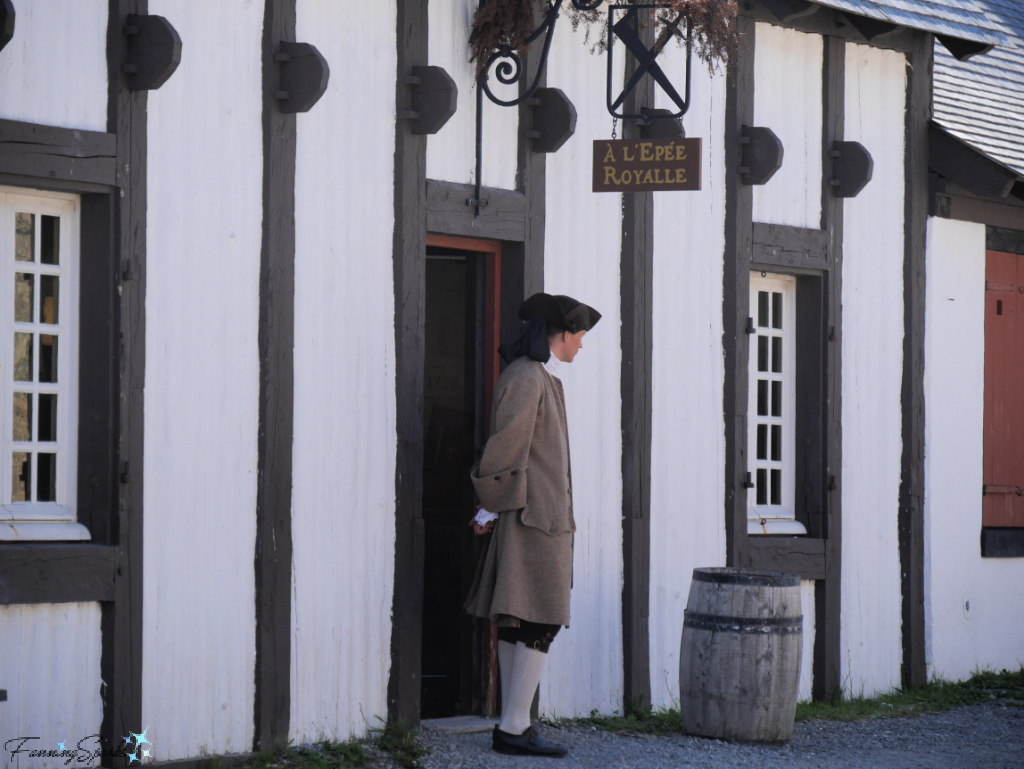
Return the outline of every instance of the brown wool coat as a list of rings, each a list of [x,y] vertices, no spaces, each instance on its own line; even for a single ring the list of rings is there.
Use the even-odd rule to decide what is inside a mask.
[[[573,518],[568,437],[562,384],[548,373],[541,364],[523,356],[509,365],[500,377],[495,392],[490,434],[479,465],[472,470],[471,478],[484,509],[501,514],[465,604],[467,612],[506,625],[519,625],[519,620],[569,626],[569,597],[572,579]]]

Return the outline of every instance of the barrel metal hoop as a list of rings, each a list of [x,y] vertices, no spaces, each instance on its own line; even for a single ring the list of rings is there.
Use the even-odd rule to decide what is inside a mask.
[[[801,584],[799,575],[786,574],[781,572],[761,571],[736,572],[714,571],[706,569],[694,569],[692,577],[695,581],[718,584],[732,584],[777,587],[797,587]]]
[[[726,617],[694,612],[684,609],[684,626],[692,629],[743,634],[777,635],[798,634],[802,632],[802,617],[766,617],[760,618],[738,617]]]

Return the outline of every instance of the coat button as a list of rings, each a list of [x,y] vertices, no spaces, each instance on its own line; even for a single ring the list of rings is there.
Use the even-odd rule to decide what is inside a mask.
[[[512,470],[510,474],[513,476],[517,475],[517,470]]]
[[[502,478],[499,476],[495,476],[494,479],[496,481],[498,481]]]

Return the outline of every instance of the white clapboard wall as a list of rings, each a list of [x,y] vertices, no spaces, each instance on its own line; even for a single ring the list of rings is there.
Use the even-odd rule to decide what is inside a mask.
[[[0,605],[0,687],[8,691],[8,701],[0,703],[0,730],[5,740],[21,736],[40,738],[25,744],[24,749],[59,750],[60,741],[69,749],[99,732],[102,719],[100,660],[100,606],[96,602],[48,605]],[[30,4],[20,3],[17,9],[17,34],[0,52],[0,118],[105,132],[107,92],[106,36],[108,3],[104,0],[83,0],[70,6],[58,0],[39,0]],[[66,759],[25,759],[42,769],[61,766]],[[7,430],[10,424],[8,415],[0,418],[0,426]],[[97,765],[91,759],[83,765]]]
[[[620,707],[622,696],[622,550],[620,281],[619,276],[621,225],[620,194],[591,194],[592,140],[609,136],[610,122],[604,103],[606,65],[603,57],[591,55],[580,30],[575,34],[564,18],[557,26],[546,78],[549,86],[562,89],[579,111],[576,132],[556,154],[547,156],[546,192],[545,291],[570,295],[595,307],[603,314],[600,323],[584,337],[584,348],[573,363],[558,371],[564,385],[572,457],[574,510],[578,528],[575,538],[571,627],[553,643],[540,697],[542,712],[562,716],[585,715],[595,708],[604,712]]]
[[[682,120],[687,137],[702,139],[701,190],[654,194],[652,410],[649,635],[652,704],[656,707],[678,707],[679,652],[683,620],[693,568],[725,566],[724,489],[725,434],[722,393],[724,366],[722,331],[725,192],[724,122],[726,81],[723,74],[712,76],[696,59],[692,74],[691,107]],[[685,52],[672,44],[664,53],[666,72],[685,72]],[[658,108],[674,108],[657,88]]]
[[[897,525],[902,454],[903,280],[904,242],[904,121],[906,98],[906,55],[856,44],[846,45],[845,139],[862,143],[874,158],[874,175],[869,185],[844,204],[842,379],[842,586],[840,636],[841,682],[848,696],[870,696],[900,686],[902,608]]]
[[[183,41],[182,63],[163,87],[149,94],[147,259],[143,617],[143,724],[150,727],[156,760],[250,751],[253,741],[255,638],[254,570],[259,370],[258,345],[259,276],[262,205],[262,3],[197,4],[188,0],[151,0],[149,12],[171,18]]]
[[[429,64],[443,67],[454,80],[458,89],[458,109],[440,133],[428,138],[426,178],[457,183],[475,183],[476,89],[476,64],[469,62],[469,30],[474,13],[479,4],[476,0],[430,0],[428,7],[428,38]],[[517,159],[518,109],[495,105],[485,96],[483,102],[483,120],[484,134],[481,178],[484,186],[516,189]],[[508,100],[518,97],[518,86],[501,86],[491,70],[490,86],[498,98]]]
[[[290,737],[298,743],[363,735],[387,716],[386,695],[391,659],[391,610],[394,587],[395,507],[395,375],[393,270],[395,99],[395,3],[390,0],[371,3],[299,3],[296,39],[313,43],[332,66],[328,89],[314,109],[298,116],[296,187],[295,407],[292,503],[293,569]],[[359,35],[334,33],[342,29],[359,29]],[[349,130],[356,112],[357,130]],[[373,66],[350,66],[358,60]]]
[[[928,677],[959,681],[983,669],[1018,669],[1024,656],[1019,625],[1024,614],[1024,559],[981,559],[978,538],[982,520],[984,379],[985,225],[935,218],[929,219],[927,247],[925,350],[925,647]]]

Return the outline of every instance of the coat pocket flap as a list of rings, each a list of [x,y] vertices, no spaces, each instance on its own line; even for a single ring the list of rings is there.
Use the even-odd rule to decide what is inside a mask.
[[[527,473],[525,467],[515,467],[485,475],[480,474],[480,467],[474,467],[471,473],[471,479],[482,506],[487,510],[494,512],[517,510],[526,506],[527,494]]]

